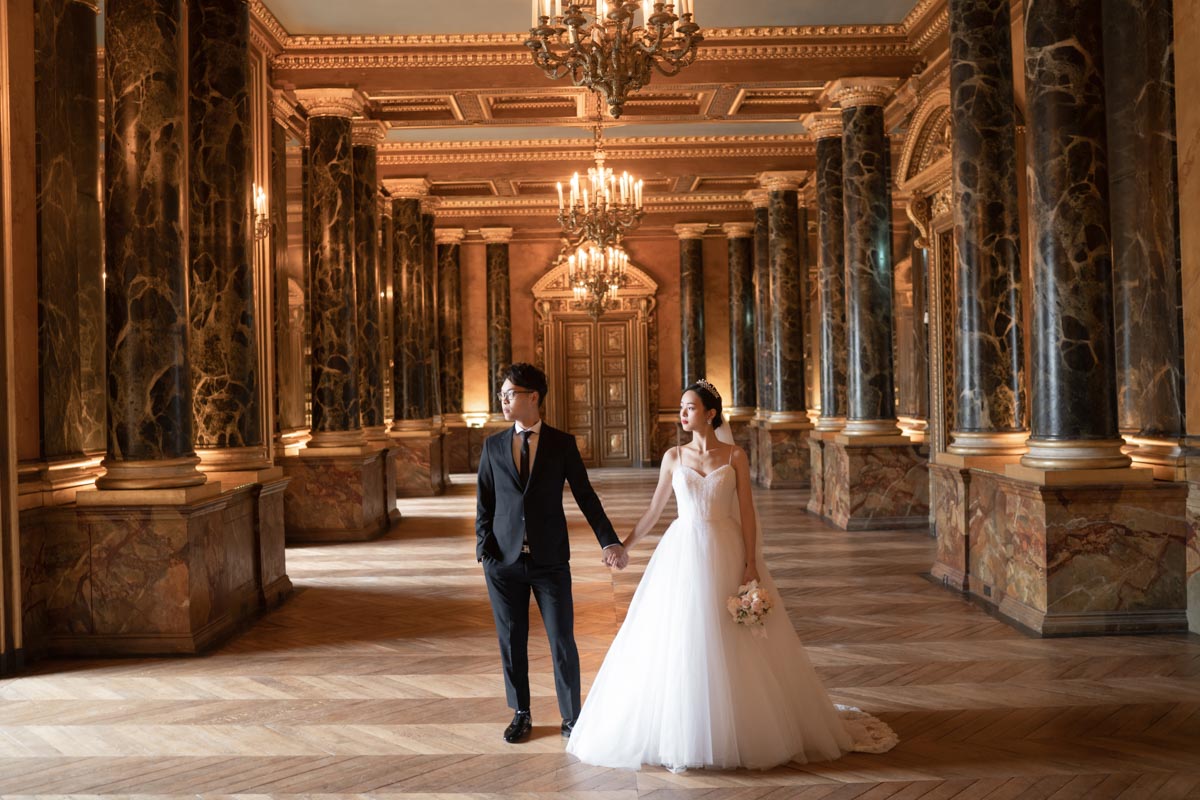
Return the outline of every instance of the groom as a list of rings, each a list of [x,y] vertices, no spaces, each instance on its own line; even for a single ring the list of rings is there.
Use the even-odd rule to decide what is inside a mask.
[[[564,481],[569,483],[575,499],[604,549],[604,563],[623,569],[628,558],[588,479],[574,436],[542,423],[540,410],[548,391],[545,373],[528,363],[510,365],[499,394],[505,419],[514,425],[484,441],[478,472],[476,559],[482,563],[499,640],[508,704],[516,713],[503,735],[509,744],[526,740],[532,732],[527,654],[530,592],[536,599],[550,643],[563,736],[569,736],[581,709],[579,657],[573,634],[573,610],[568,533],[562,499]]]

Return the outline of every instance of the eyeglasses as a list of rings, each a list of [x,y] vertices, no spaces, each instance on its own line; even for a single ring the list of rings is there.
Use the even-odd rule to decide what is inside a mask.
[[[532,391],[509,390],[507,391],[497,393],[496,398],[502,402],[512,402],[515,395],[522,394],[532,394]]]

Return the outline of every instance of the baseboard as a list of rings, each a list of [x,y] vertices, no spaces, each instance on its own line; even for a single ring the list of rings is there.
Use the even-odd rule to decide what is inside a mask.
[[[1168,633],[1186,633],[1188,629],[1186,609],[1107,611],[1085,612],[1044,612],[1006,596],[1000,603],[997,609],[1000,616],[1016,622],[1036,635],[1044,638],[1074,636],[1155,634]]]
[[[12,675],[17,673],[23,671],[26,665],[25,660],[25,652],[24,648],[15,648],[1,653],[0,654],[0,676],[7,675]]]

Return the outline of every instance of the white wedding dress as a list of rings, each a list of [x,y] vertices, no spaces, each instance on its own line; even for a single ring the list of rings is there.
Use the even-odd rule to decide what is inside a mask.
[[[691,767],[764,769],[791,761],[803,762],[835,759],[850,751],[885,752],[895,745],[898,738],[885,723],[855,709],[834,707],[794,630],[759,551],[759,579],[776,602],[765,623],[765,639],[734,623],[725,606],[742,579],[744,547],[739,519],[735,470],[726,464],[705,475],[680,464],[671,478],[680,515],[663,535],[641,579],[625,619],[595,679],[565,750],[584,762],[600,766],[636,769],[643,764],[662,765],[676,771]]]

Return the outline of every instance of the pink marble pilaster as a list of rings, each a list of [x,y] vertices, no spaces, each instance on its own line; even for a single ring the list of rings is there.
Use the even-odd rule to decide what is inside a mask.
[[[814,431],[809,437],[810,469],[810,496],[806,507],[809,512],[818,516],[823,516],[826,501],[824,490],[825,479],[823,453],[825,444],[822,435]]]

